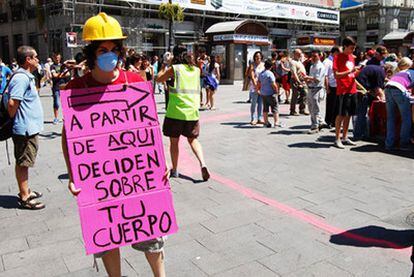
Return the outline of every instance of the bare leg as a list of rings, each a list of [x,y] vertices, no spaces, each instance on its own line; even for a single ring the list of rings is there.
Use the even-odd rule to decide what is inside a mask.
[[[199,141],[195,138],[188,138],[188,141],[191,147],[193,152],[196,156],[200,164],[200,167],[204,167],[205,165],[205,164],[202,147]]]
[[[273,114],[274,119],[274,123],[276,126],[279,122],[279,113],[275,112]]]
[[[179,148],[179,138],[174,138],[170,137],[170,152],[172,165],[172,169],[175,171],[176,171],[178,166]]]
[[[108,274],[108,277],[121,277],[121,269],[120,252],[119,247],[115,249],[111,250],[105,254],[102,258],[105,268]]]
[[[15,168],[15,172],[16,178],[19,188],[20,196],[22,200],[26,200],[29,196],[28,177],[28,171],[29,171],[28,167],[24,167],[16,165]]]
[[[290,90],[285,90],[285,91],[286,100],[284,101],[289,101],[290,99]]]
[[[149,263],[154,275],[154,277],[164,277],[166,276],[164,262],[164,254],[163,252],[155,253],[145,252],[145,255],[147,259],[148,263]]]
[[[268,116],[268,112],[264,112],[263,114],[264,122],[265,124],[269,123]]]
[[[343,137],[342,135],[343,140],[347,139],[349,126],[350,122],[350,116],[345,116],[343,122]]]
[[[335,124],[335,130],[336,140],[340,140],[341,126],[344,119],[344,118],[345,117],[337,115],[339,116],[336,117]]]
[[[215,108],[215,104],[214,100],[215,90],[210,90],[210,102],[211,108]]]
[[[207,89],[206,87],[206,100],[205,107],[207,108],[211,107],[210,98],[210,93],[211,95],[210,89]]]
[[[58,117],[58,109],[54,108],[54,118],[57,119]]]

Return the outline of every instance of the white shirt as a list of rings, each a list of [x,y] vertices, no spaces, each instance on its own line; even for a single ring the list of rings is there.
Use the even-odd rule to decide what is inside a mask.
[[[326,58],[323,63],[325,67],[326,71],[326,74],[328,78],[328,83],[330,87],[337,87],[336,79],[333,70],[333,62],[330,58]]]
[[[309,87],[312,87],[325,88],[325,82],[326,72],[324,64],[322,62],[318,61],[317,63],[313,63],[310,68],[309,75],[310,76],[317,79],[319,81],[316,81],[309,83]]]

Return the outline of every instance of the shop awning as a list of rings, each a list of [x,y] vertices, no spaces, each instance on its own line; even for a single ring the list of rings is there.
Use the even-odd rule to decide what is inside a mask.
[[[407,31],[394,31],[389,33],[385,36],[384,36],[382,40],[384,41],[395,40],[402,40],[408,36],[411,32]]]
[[[211,33],[226,33],[235,32],[237,28],[247,21],[248,20],[244,20],[242,21],[235,21],[221,22],[213,25],[209,28],[207,29],[206,34]]]

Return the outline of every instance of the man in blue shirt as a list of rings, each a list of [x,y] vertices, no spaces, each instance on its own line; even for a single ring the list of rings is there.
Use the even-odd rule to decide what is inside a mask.
[[[15,171],[17,181],[19,188],[19,201],[22,208],[31,209],[42,209],[46,206],[37,200],[43,194],[30,190],[28,182],[28,168],[34,166],[38,150],[38,135],[43,129],[43,111],[40,99],[35,84],[35,77],[30,73],[36,70],[39,62],[36,51],[31,46],[22,46],[17,49],[17,63],[21,66],[11,78],[8,89],[9,93],[8,106],[8,111],[11,117],[14,118],[13,129],[14,154],[16,161]]]
[[[264,127],[270,128],[271,124],[268,119],[268,113],[270,108],[272,112],[274,119],[274,127],[283,127],[279,122],[279,112],[278,110],[279,106],[278,99],[277,94],[278,96],[279,89],[276,83],[276,79],[274,74],[271,70],[273,64],[271,60],[265,60],[265,70],[259,76],[258,88],[257,89],[261,96],[263,101],[263,105]]]
[[[359,74],[356,79],[366,92],[365,94],[359,94],[358,99],[357,114],[353,118],[353,122],[354,128],[353,132],[354,140],[359,140],[368,138],[368,118],[367,116],[369,107],[371,106],[372,101],[376,98],[383,101],[385,100],[385,95],[383,90],[385,83],[385,78],[386,76],[384,68],[382,66],[370,64],[364,67]]]
[[[0,95],[3,94],[5,87],[6,86],[8,77],[10,77],[12,73],[12,72],[7,66],[3,65],[2,60],[0,57]]]

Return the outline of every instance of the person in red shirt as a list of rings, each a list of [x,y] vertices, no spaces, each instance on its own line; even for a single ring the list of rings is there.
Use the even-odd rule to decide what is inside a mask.
[[[353,55],[356,45],[354,39],[350,37],[346,37],[343,41],[343,52],[335,56],[333,63],[333,69],[337,83],[337,116],[335,122],[336,135],[335,144],[336,148],[345,149],[344,145],[357,145],[348,138],[348,130],[351,116],[356,115],[357,103],[357,90],[355,78],[356,76],[357,67],[355,67],[355,59]],[[341,127],[342,129],[342,141],[340,137]]]
[[[92,24],[88,24],[89,19],[85,24],[83,32],[83,39],[90,42],[84,49],[87,64],[90,70],[90,72],[83,76],[72,80],[67,84],[65,89],[74,89],[141,82],[144,79],[137,73],[125,71],[120,69],[120,62],[125,56],[126,49],[123,46],[123,41],[126,37],[122,35],[122,31],[118,22],[113,18],[104,13],[100,13],[92,19]],[[164,254],[163,250],[164,242],[164,237],[138,243],[131,245],[135,249],[144,252],[155,277],[165,277]],[[94,254],[94,258],[102,258],[106,270],[109,277],[121,277],[121,261],[119,248]],[[65,128],[62,131],[62,148],[68,172],[69,178],[68,188],[75,197],[81,193],[81,189],[77,189],[74,183],[69,160]],[[97,26],[96,21],[102,22]],[[111,37],[106,38],[107,34]],[[169,178],[166,174],[165,178]],[[88,33],[90,36],[88,40]]]

